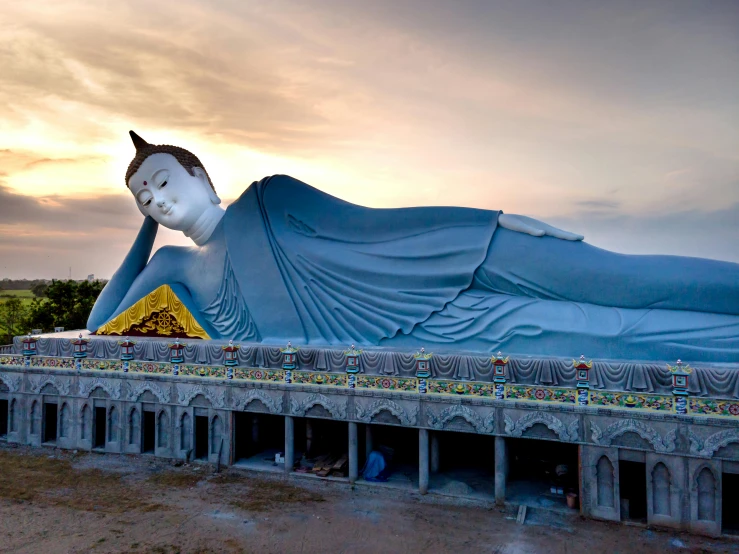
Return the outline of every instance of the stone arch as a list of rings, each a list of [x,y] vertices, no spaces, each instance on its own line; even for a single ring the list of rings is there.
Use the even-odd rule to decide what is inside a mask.
[[[556,440],[559,438],[556,432],[548,426],[541,422],[537,422],[529,427],[522,433],[522,437],[539,439],[542,440]]]
[[[676,429],[673,429],[665,435],[664,439],[653,427],[641,421],[630,419],[618,421],[608,426],[605,431],[601,431],[595,422],[591,422],[591,428],[593,440],[596,444],[610,446],[614,440],[626,433],[634,433],[652,445],[653,449],[658,452],[673,452],[676,446]]]
[[[157,446],[160,448],[164,448],[168,447],[169,443],[169,418],[165,410],[160,410],[157,416]]]
[[[713,472],[709,467],[704,465],[696,473],[697,503],[697,519],[705,521],[716,521],[716,497],[717,479]]]
[[[38,419],[38,402],[35,400],[33,400],[30,410],[29,415],[30,413],[29,422],[29,434],[34,435],[38,434],[37,417]]]
[[[210,426],[211,426],[210,432],[211,442],[211,453],[216,455],[219,453],[223,432],[223,425],[221,419],[218,415],[214,415],[211,420]]]
[[[71,420],[70,408],[68,404],[64,402],[61,407],[59,411],[59,421],[58,434],[60,438],[68,438],[70,435],[70,426]]]
[[[376,401],[366,408],[361,404],[357,403],[355,408],[357,419],[366,423],[369,423],[373,421],[388,422],[410,426],[416,425],[417,419],[417,408],[409,413],[400,405],[389,399],[383,398]]]
[[[128,445],[134,445],[139,442],[140,430],[140,415],[136,407],[132,407],[129,412],[128,423]]]
[[[614,508],[614,467],[608,456],[602,455],[596,464],[597,486],[597,504],[599,507]]]
[[[91,410],[88,404],[84,404],[80,414],[80,418],[81,440],[87,440],[90,438],[91,422]]]
[[[663,462],[658,462],[654,467],[652,471],[652,505],[654,514],[669,516],[671,515],[671,479],[669,470]]]
[[[514,422],[511,417],[506,414],[504,417],[505,429],[506,434],[515,437],[522,437],[525,431],[536,424],[540,423],[547,427],[557,435],[560,440],[566,442],[578,440],[579,430],[579,418],[574,418],[567,427],[563,421],[549,413],[536,411],[531,412]]]
[[[252,389],[243,395],[234,394],[233,403],[234,409],[240,411],[247,411],[247,407],[252,406],[248,411],[257,412],[278,414],[282,413],[282,396],[275,399],[263,391],[258,389]]]
[[[9,418],[8,424],[9,423],[8,427],[10,432],[17,432],[17,401],[14,397],[10,402],[9,409],[8,419]]]
[[[141,402],[143,401],[150,402],[153,398],[141,398],[149,393],[155,397],[160,403],[164,404],[169,403],[170,397],[169,392],[161,388],[158,384],[143,381],[131,386],[130,398],[134,401]]]
[[[346,419],[346,405],[335,402],[322,394],[312,394],[306,398],[301,402],[295,398],[291,398],[291,411],[293,415],[301,416],[305,416],[308,411],[315,406],[320,406],[330,413],[333,418],[340,419]]]
[[[739,430],[735,429],[730,429],[715,433],[707,438],[702,445],[698,444],[699,448],[697,448],[691,445],[691,453],[695,453],[704,457],[712,457],[720,449],[724,448],[733,443],[739,443]]]
[[[185,411],[180,418],[180,449],[185,450],[189,450],[191,447],[191,420],[190,415]]]
[[[56,385],[51,382],[44,383],[40,389],[40,394],[47,395],[59,396],[60,392]]]
[[[204,393],[199,393],[191,397],[189,401],[188,406],[206,407],[208,408],[212,407],[212,403],[209,397]]]
[[[115,406],[111,406],[108,413],[108,429],[107,427],[108,434],[107,441],[112,442],[118,440],[118,411]]]
[[[468,407],[458,404],[444,409],[437,415],[429,410],[428,419],[429,425],[434,429],[440,430],[446,427],[456,419],[461,419],[471,426],[472,430],[478,433],[484,433],[488,431],[482,418],[475,412]]]

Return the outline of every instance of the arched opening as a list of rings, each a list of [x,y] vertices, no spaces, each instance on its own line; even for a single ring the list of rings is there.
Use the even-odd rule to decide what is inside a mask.
[[[277,455],[284,451],[285,443],[285,420],[283,416],[269,414],[266,406],[259,400],[253,400],[247,406],[248,412],[234,412],[233,422],[234,426],[234,461],[239,466],[260,469],[273,469],[276,465]]]
[[[161,411],[158,416],[157,421],[157,444],[159,448],[167,448],[169,445],[169,431],[168,427],[169,423],[167,414],[163,411]]]
[[[140,424],[140,418],[138,410],[135,407],[130,410],[129,416],[128,427],[128,442],[129,446],[137,445],[138,441]]]
[[[620,459],[619,462],[619,483],[621,520],[626,521],[634,521],[643,523],[647,523],[647,476],[646,463],[642,461],[633,461]]]
[[[10,403],[9,414],[9,432],[17,432],[17,400],[13,398]]]
[[[109,411],[108,420],[108,441],[113,442],[118,440],[118,412],[115,407],[111,407]]]
[[[654,466],[652,473],[652,501],[654,514],[671,516],[670,475],[669,471],[664,463],[660,462]]]
[[[495,462],[494,448],[495,440],[493,436],[464,431],[474,430],[474,426],[465,419],[459,416],[446,425],[446,429],[455,429],[455,431],[430,431],[430,473],[429,490],[449,495],[470,497],[495,501],[495,482],[494,478]]]
[[[56,402],[44,402],[43,407],[43,442],[51,444],[55,443],[57,439],[58,413],[58,406]]]
[[[190,450],[191,446],[191,434],[192,434],[190,417],[188,413],[184,413],[181,417],[180,422],[180,450]]]
[[[59,438],[68,438],[70,434],[70,409],[67,403],[63,403],[59,412]]]
[[[30,411],[29,432],[30,435],[36,435],[38,432],[38,425],[37,421],[38,413],[38,402],[34,400],[32,403]]]
[[[213,418],[211,422],[211,454],[217,455],[221,451],[222,429],[222,423],[220,418],[216,414]]]
[[[9,407],[7,399],[0,399],[0,437],[6,437],[8,433],[8,419]]]
[[[604,455],[598,460],[596,468],[597,476],[597,503],[599,507],[610,508],[614,508],[614,469],[613,465],[608,457]]]
[[[80,416],[80,434],[82,440],[90,440],[91,416],[91,411],[88,405],[86,403],[82,409]]]
[[[716,480],[710,468],[704,467],[698,475],[697,480],[698,504],[698,520],[709,521],[715,521],[715,508]]]
[[[739,511],[736,507],[736,501],[739,496],[739,474],[723,472],[722,477],[721,487],[722,491],[722,533],[739,535]]]

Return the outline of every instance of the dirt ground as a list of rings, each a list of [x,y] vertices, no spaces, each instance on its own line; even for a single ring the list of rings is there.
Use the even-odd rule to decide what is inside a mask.
[[[49,553],[84,552],[188,553],[245,552],[355,553],[484,552],[500,554],[575,553],[739,552],[739,542],[713,540],[670,532],[618,525],[532,510],[525,525],[516,524],[514,512],[483,504],[472,504],[448,498],[369,486],[356,486],[323,480],[229,470],[214,474],[210,466],[188,465],[177,467],[166,461],[143,456],[100,455],[38,448],[14,447],[0,445],[0,552]]]

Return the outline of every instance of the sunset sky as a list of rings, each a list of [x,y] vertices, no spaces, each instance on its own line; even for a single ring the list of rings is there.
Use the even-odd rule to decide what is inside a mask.
[[[739,261],[739,1],[545,1],[329,0],[256,2],[249,0],[106,1],[26,0],[1,3],[0,23],[0,278],[54,278],[95,276],[110,278],[133,240],[142,219],[122,179],[134,150],[127,133],[132,128],[149,142],[174,144],[192,150],[203,162],[225,204],[233,200],[252,182],[270,174],[286,173],[346,200],[368,206],[461,205],[529,215],[583,235],[590,244],[622,252],[700,256]],[[157,243],[189,244],[182,235],[164,230]]]

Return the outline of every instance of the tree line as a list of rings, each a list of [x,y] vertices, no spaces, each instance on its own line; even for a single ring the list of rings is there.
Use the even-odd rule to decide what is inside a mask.
[[[29,302],[17,297],[9,297],[0,302],[0,344],[9,344],[14,336],[24,335],[37,328],[44,332],[52,332],[55,327],[63,327],[67,330],[86,328],[87,319],[98,296],[105,285],[105,281],[52,280],[42,293],[43,298],[34,291],[36,297]]]

